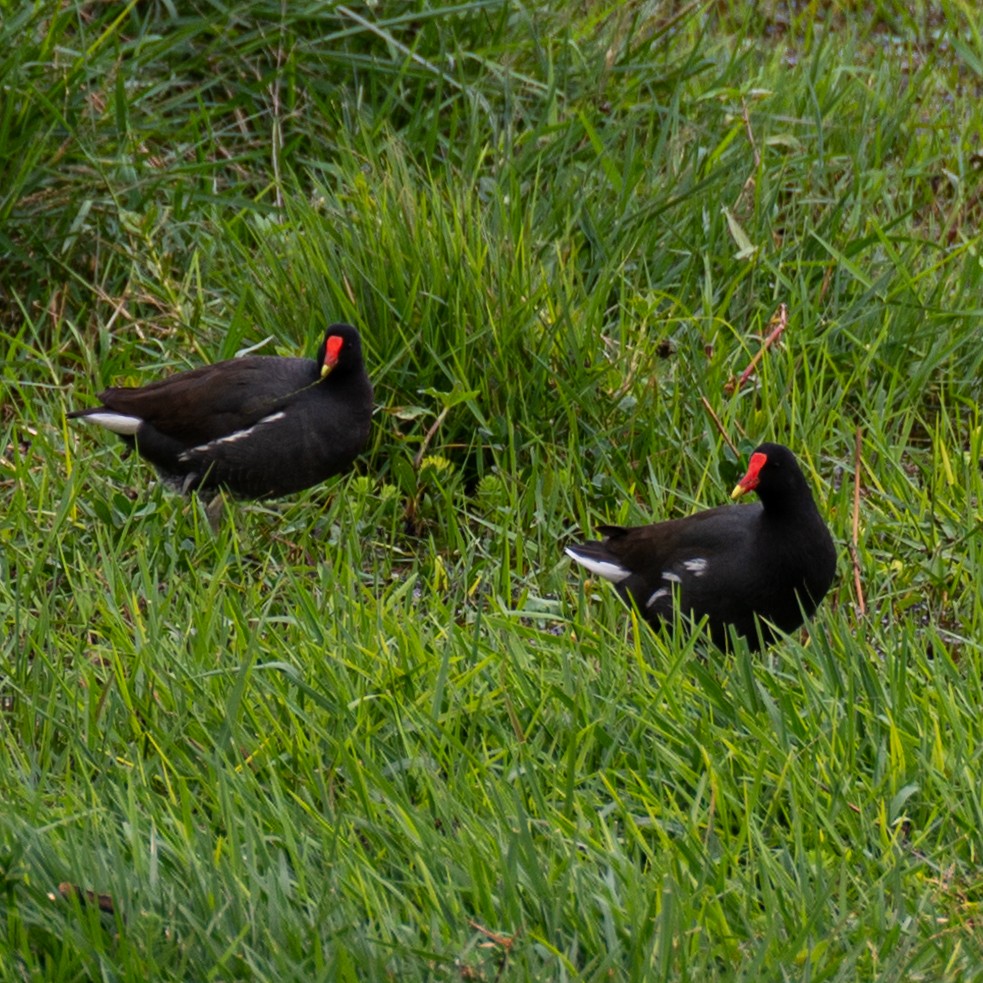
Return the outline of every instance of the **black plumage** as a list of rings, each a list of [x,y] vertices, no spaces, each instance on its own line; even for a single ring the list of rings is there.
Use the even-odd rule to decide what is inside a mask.
[[[98,423],[119,434],[170,483],[185,493],[225,490],[240,498],[264,498],[286,495],[314,485],[349,468],[368,440],[374,393],[363,362],[360,337],[354,326],[336,323],[328,328],[315,360],[272,356],[250,356],[216,363],[135,388],[109,388],[98,396],[101,405],[68,413],[70,417]]]
[[[734,490],[732,498],[755,490],[760,502],[744,506],[722,506],[679,519],[633,528],[601,526],[605,540],[567,547],[565,553],[588,570],[615,583],[618,591],[655,627],[672,620],[677,610],[698,620],[705,617],[714,643],[726,648],[729,625],[754,649],[775,639],[775,629],[788,634],[813,615],[835,577],[836,553],[833,541],[792,452],[779,444],[765,443],[752,454],[747,472]]]

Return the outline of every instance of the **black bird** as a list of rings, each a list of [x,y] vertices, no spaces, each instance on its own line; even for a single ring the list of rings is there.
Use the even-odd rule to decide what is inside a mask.
[[[368,440],[374,393],[363,363],[360,335],[352,325],[334,324],[328,328],[315,360],[272,356],[251,356],[219,362],[135,388],[110,388],[99,394],[100,406],[70,412],[67,416],[97,423],[114,432],[156,468],[165,481],[183,493],[226,491],[239,498],[269,498],[300,491],[348,469]]]
[[[751,455],[747,471],[732,493],[732,499],[754,490],[760,501],[747,506],[721,506],[683,518],[640,527],[600,526],[605,540],[567,547],[565,553],[594,574],[613,582],[622,598],[634,605],[653,626],[672,621],[676,609],[698,621],[705,617],[714,644],[727,648],[729,626],[745,638],[753,651],[775,639],[776,629],[789,634],[812,616],[835,578],[836,554],[833,541],[792,452],[784,446],[765,442]]]

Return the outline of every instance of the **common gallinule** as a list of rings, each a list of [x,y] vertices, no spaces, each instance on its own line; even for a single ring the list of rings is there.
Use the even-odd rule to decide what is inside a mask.
[[[745,506],[722,506],[674,520],[633,528],[600,526],[606,539],[565,548],[567,555],[591,572],[614,583],[620,595],[655,626],[673,619],[675,608],[699,621],[705,616],[714,644],[726,649],[729,625],[746,638],[753,651],[774,639],[776,631],[791,633],[813,614],[834,579],[837,551],[792,451],[783,446],[765,442],[751,455],[747,471],[732,493],[732,499],[754,490],[761,502]]]
[[[374,392],[363,363],[360,335],[350,324],[330,325],[315,359],[249,355],[177,374],[139,388],[110,388],[98,395],[102,405],[72,412],[68,416],[100,424],[119,435],[158,470],[164,480],[184,493],[226,490],[239,498],[275,497],[299,491],[347,469],[368,440]]]

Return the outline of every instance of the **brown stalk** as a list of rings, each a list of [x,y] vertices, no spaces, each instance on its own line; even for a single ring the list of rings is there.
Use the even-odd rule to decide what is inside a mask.
[[[767,325],[770,330],[758,351],[739,378],[729,380],[723,388],[728,395],[738,392],[751,376],[764,355],[778,340],[786,329],[788,324],[788,312],[786,304],[781,302]]]
[[[701,394],[700,398],[705,408],[722,438],[737,458],[741,457],[738,450],[727,433],[721,421],[713,409],[706,397]]]
[[[859,516],[861,492],[861,460],[862,432],[858,426],[855,436],[854,471],[854,484],[852,526],[851,555],[859,616],[863,618],[866,614],[866,607],[862,584],[861,571],[858,550],[859,528]]]

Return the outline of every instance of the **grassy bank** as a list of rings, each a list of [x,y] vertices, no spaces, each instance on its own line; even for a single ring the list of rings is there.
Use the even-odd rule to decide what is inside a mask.
[[[2,972],[10,979],[983,980],[980,934],[983,706],[981,237],[983,36],[975,4],[529,4],[488,0],[469,4],[19,4],[0,23],[0,336],[4,350],[0,476],[8,506],[0,522],[0,847]],[[115,441],[64,420],[110,381],[139,382],[243,351],[311,355],[326,322],[358,324],[379,402],[370,446],[354,473],[283,502],[231,506],[219,534]],[[714,653],[696,639],[656,635],[562,558],[562,545],[605,522],[643,522],[723,503],[745,453],[767,439],[796,451],[840,547],[839,577],[810,630],[759,655]],[[735,387],[784,303],[789,325],[745,384]]]

